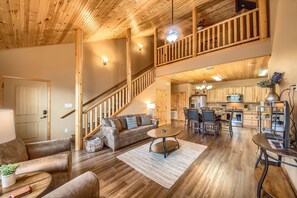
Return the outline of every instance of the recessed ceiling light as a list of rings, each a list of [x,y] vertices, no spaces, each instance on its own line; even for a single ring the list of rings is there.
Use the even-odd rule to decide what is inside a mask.
[[[266,76],[266,75],[268,71],[268,69],[263,69],[259,71],[258,76],[262,77]]]
[[[218,75],[211,77],[216,81],[222,81],[222,78]]]

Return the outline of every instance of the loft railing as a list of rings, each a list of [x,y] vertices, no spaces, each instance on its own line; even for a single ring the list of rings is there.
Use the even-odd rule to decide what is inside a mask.
[[[98,131],[101,126],[102,120],[103,118],[115,116],[119,114],[132,100],[155,81],[154,68],[152,68],[138,77],[133,80],[131,89],[132,91],[132,97],[129,102],[128,95],[128,87],[126,84],[90,107],[86,109],[83,113],[83,126],[85,132],[84,137],[87,138],[91,136]]]
[[[157,66],[159,66],[177,61],[182,60],[192,57],[194,51],[198,52],[195,56],[221,49],[245,43],[256,40],[260,39],[259,22],[259,9],[257,8],[255,9],[232,18],[208,27],[196,32],[197,43],[193,43],[193,33],[187,36],[174,43],[166,44],[157,48],[156,54],[157,58]],[[194,47],[196,50],[193,50]]]

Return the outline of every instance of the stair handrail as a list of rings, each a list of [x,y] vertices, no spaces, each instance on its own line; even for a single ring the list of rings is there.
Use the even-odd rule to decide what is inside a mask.
[[[126,82],[128,80],[126,79],[118,83],[112,87],[104,91],[103,93],[99,94],[96,96],[92,98],[83,104],[83,108],[84,107],[89,104],[93,102],[97,99],[114,89],[118,87],[122,84]],[[153,67],[155,66],[152,64],[144,68],[131,77],[136,79],[148,70],[152,68]],[[63,119],[67,117],[75,112],[75,109],[72,109],[72,110],[66,113],[59,118]]]

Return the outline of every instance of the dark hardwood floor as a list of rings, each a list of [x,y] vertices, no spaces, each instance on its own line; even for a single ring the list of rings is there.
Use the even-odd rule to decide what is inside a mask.
[[[73,178],[87,171],[92,171],[97,174],[100,180],[100,190],[101,196],[110,197],[179,197],[216,197],[214,198],[224,197],[228,198],[233,197],[239,198],[248,197],[256,197],[256,192],[257,182],[254,175],[254,167],[257,156],[256,153],[257,147],[252,141],[252,137],[256,132],[255,130],[243,128],[234,128],[234,134],[232,139],[227,131],[222,131],[219,136],[215,139],[213,135],[209,135],[203,136],[183,128],[183,122],[175,122],[161,128],[176,130],[181,128],[182,132],[177,138],[200,144],[209,146],[191,165],[173,186],[169,189],[164,188],[135,170],[123,162],[117,159],[116,156],[140,145],[150,142],[150,139],[143,141],[121,149],[113,153],[111,149],[105,147],[101,152],[89,153],[85,151],[73,151]]]

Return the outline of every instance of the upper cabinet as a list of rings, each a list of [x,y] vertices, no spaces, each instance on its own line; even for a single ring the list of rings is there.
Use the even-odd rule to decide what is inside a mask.
[[[269,92],[269,89],[255,86],[244,86],[240,87],[222,88],[208,90],[207,95],[207,102],[210,103],[222,102],[226,102],[226,95],[231,94],[237,93],[238,94],[243,94],[244,98],[244,102],[257,102],[264,101],[265,99],[266,94]],[[276,88],[277,94],[279,89],[277,86]]]

